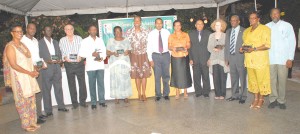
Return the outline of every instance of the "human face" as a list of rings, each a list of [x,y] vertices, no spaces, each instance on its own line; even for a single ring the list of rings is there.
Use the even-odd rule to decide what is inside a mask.
[[[240,24],[240,21],[238,17],[234,16],[232,16],[230,22],[232,27],[235,28]]]
[[[12,38],[14,39],[21,40],[22,36],[23,36],[23,32],[22,27],[18,27],[20,26],[16,27],[11,31]]]
[[[163,25],[163,24],[162,20],[159,19],[155,21],[155,26],[157,30],[161,30]]]
[[[251,14],[249,17],[249,21],[251,26],[253,26],[258,24],[260,19],[258,17],[256,14]]]
[[[195,25],[195,26],[198,31],[202,31],[204,27],[204,24],[202,20],[198,20]]]
[[[65,32],[67,36],[70,36],[74,35],[74,27],[71,25],[66,25],[64,29]]]
[[[139,28],[141,25],[141,19],[139,17],[135,17],[134,20],[134,27]]]
[[[97,31],[98,31],[96,27],[94,26],[93,26],[89,28],[88,33],[93,37],[95,37],[97,35]]]
[[[280,19],[280,11],[277,9],[273,9],[271,12],[270,16],[273,22],[275,22],[275,23],[279,21]]]
[[[182,27],[180,22],[176,22],[174,25],[174,28],[175,32],[180,32]]]
[[[45,37],[51,37],[52,35],[53,30],[52,29],[51,27],[45,27],[43,33]]]
[[[122,38],[122,32],[120,28],[116,28],[114,32],[115,37],[118,38]]]
[[[221,22],[216,22],[215,27],[216,32],[221,32],[221,27],[222,29]]]
[[[28,34],[28,35],[33,37],[34,36],[36,32],[36,28],[35,24],[29,24],[27,25],[26,34]]]

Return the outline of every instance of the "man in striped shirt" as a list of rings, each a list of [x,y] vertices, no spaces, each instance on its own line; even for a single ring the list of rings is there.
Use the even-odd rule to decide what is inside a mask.
[[[85,67],[84,63],[78,55],[79,50],[81,45],[82,38],[78,35],[74,35],[74,27],[69,24],[64,27],[64,30],[66,34],[66,36],[60,39],[59,44],[66,71],[68,82],[71,99],[73,107],[74,110],[78,107],[77,92],[75,77],[76,76],[78,81],[79,87],[79,101],[81,106],[83,107],[87,107],[86,101],[87,95],[85,79]]]

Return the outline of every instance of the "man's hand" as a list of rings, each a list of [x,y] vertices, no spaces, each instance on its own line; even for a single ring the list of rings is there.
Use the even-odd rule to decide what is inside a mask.
[[[293,60],[287,60],[286,65],[287,68],[291,68],[293,64],[292,61]]]
[[[112,54],[116,57],[118,57],[120,55],[116,52],[115,52]]]
[[[64,60],[67,62],[71,62],[70,59],[69,59],[66,57],[64,57]]]
[[[207,62],[207,66],[210,66],[211,65],[211,61],[209,59]]]
[[[43,62],[43,64],[42,69],[46,69],[47,67],[46,62]]]
[[[190,66],[191,65],[195,64],[193,62],[193,60],[190,60],[189,64],[190,62]]]
[[[129,50],[127,50],[124,52],[124,56],[130,55],[129,54]]]
[[[228,66],[229,66],[229,63],[226,59],[225,61],[225,65]]]
[[[99,53],[95,51],[95,52],[92,53],[93,58],[94,57],[98,57]]]
[[[152,61],[150,61],[150,66],[153,67],[154,67],[154,62]]]

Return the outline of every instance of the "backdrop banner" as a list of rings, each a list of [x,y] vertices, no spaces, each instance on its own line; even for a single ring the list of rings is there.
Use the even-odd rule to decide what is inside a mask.
[[[107,44],[107,42],[109,39],[114,37],[113,33],[113,29],[115,26],[119,26],[122,28],[123,32],[123,36],[125,37],[125,32],[126,34],[127,30],[133,27],[133,18],[118,18],[116,19],[106,19],[98,20],[99,30],[99,35],[100,39],[102,37],[105,44]],[[154,16],[150,17],[142,17],[142,27],[149,30],[150,31],[155,28],[155,19],[157,18],[161,18],[163,21],[163,28],[164,28],[170,31],[170,33],[173,33],[173,23],[177,18],[177,16]]]

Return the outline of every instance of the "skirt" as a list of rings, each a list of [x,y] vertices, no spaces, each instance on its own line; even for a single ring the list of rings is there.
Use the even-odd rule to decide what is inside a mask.
[[[139,54],[137,55],[132,53],[130,56],[131,67],[130,74],[131,78],[134,79],[138,79],[147,78],[151,76],[151,69],[148,58],[146,53],[144,54]]]
[[[175,57],[171,56],[171,79],[170,86],[173,87],[180,89],[182,89],[187,88],[192,86],[192,80],[190,71],[189,60],[188,56],[184,57]]]

